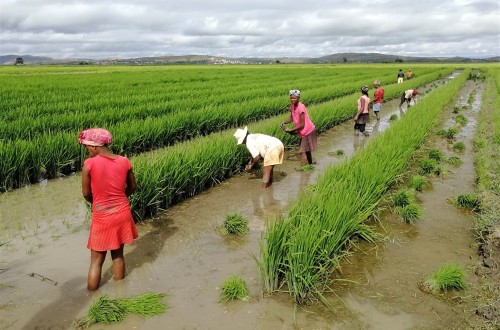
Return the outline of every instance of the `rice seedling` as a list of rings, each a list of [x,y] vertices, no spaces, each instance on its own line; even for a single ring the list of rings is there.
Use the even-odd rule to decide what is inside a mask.
[[[303,165],[299,168],[296,170],[306,172],[313,171],[315,167],[313,166],[315,165],[309,164],[305,164],[307,165]]]
[[[447,160],[448,163],[455,166],[461,165],[463,162],[459,157],[453,156],[451,158],[450,156]]]
[[[396,207],[402,207],[410,204],[413,200],[413,193],[409,190],[403,190],[398,192],[392,196],[393,205]]]
[[[463,105],[462,108],[462,110],[467,110],[468,109],[468,105]]]
[[[435,159],[423,159],[425,160],[421,160],[419,166],[420,164],[421,172],[424,174],[432,174],[437,165],[437,163]]]
[[[455,106],[452,111],[454,114],[458,114],[460,110],[461,109],[457,106]]]
[[[401,216],[403,220],[407,223],[413,224],[415,221],[421,217],[423,213],[421,207],[415,203],[411,203],[411,204],[396,208],[396,212]]]
[[[454,150],[461,151],[465,150],[466,148],[465,144],[462,142],[457,142],[455,143],[454,143],[452,147]]]
[[[429,276],[421,283],[420,287],[423,291],[432,293],[436,294],[442,291],[455,290],[464,290],[467,286],[464,279],[465,275],[465,272],[463,268],[453,263],[447,263],[442,266],[435,272]]]
[[[389,119],[389,120],[393,121],[398,119],[398,115],[396,114],[392,114]]]
[[[432,159],[436,160],[438,162],[442,162],[440,161],[444,160],[445,156],[443,152],[437,149],[431,149],[428,154],[429,158]]]
[[[433,173],[438,176],[440,176],[444,174],[448,173],[448,171],[445,167],[441,165],[437,165],[434,169]]]
[[[340,149],[338,149],[335,153],[335,155],[340,156],[345,154],[344,150]]]
[[[239,300],[248,301],[250,298],[248,294],[248,291],[246,283],[240,276],[234,275],[224,281],[221,287],[220,300],[224,303],[228,302],[228,301],[237,299]]]
[[[162,293],[147,293],[136,297],[117,299],[112,299],[107,295],[103,295],[95,301],[88,311],[87,315],[77,320],[74,325],[75,327],[80,329],[87,328],[97,323],[110,324],[122,322],[128,314],[136,314],[143,318],[159,315],[165,312],[166,306],[162,301],[165,295]]]
[[[223,234],[233,234],[239,236],[241,236],[247,233],[249,229],[248,226],[248,220],[239,214],[230,214],[226,215],[225,219],[221,227]]]
[[[466,125],[468,121],[466,117],[462,115],[457,115],[455,118],[456,123],[460,124],[460,125],[464,126]]]
[[[473,194],[462,194],[452,199],[452,203],[456,206],[461,207],[477,210],[480,208],[481,204],[480,199],[477,195]]]
[[[453,139],[455,136],[459,131],[457,128],[453,127],[450,128],[446,130],[444,129],[438,131],[437,134],[441,136],[445,137],[449,139]]]
[[[411,177],[409,184],[410,188],[420,192],[422,192],[422,191],[425,186],[427,182],[427,181],[426,177],[419,175],[415,175]]]

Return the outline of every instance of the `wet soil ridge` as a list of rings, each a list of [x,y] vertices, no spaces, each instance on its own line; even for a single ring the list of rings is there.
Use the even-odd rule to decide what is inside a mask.
[[[478,252],[481,261],[476,270],[476,274],[484,281],[480,291],[481,292],[480,305],[476,312],[490,324],[500,325],[500,174],[500,110],[500,98],[498,92],[500,88],[500,69],[490,68],[481,110],[478,120],[478,126],[474,140],[476,159],[477,189],[479,193],[481,204],[481,211],[475,222],[475,231],[479,246]]]
[[[11,134],[4,138],[0,137],[0,192],[74,172],[79,170],[86,155],[75,142],[77,130],[83,127],[92,127],[105,125],[114,134],[113,151],[125,155],[133,155],[225,129],[236,125],[283,113],[286,109],[281,98],[275,96],[261,97],[267,93],[268,86],[261,85],[257,87],[240,83],[240,91],[227,95],[224,88],[214,92],[215,87],[194,89],[206,92],[197,98],[206,102],[193,109],[195,100],[191,96],[175,100],[175,104],[153,111],[148,108],[134,107],[122,108],[123,104],[103,106],[113,108],[109,111],[98,110],[96,117],[86,110],[83,102],[76,103],[75,107],[80,109],[81,114],[67,113],[52,114],[45,123],[43,117],[35,116],[25,112],[23,118],[13,117],[10,113],[0,114],[5,120],[6,126],[0,129],[1,134]],[[353,80],[352,76],[359,76],[352,72],[350,77],[342,78],[340,83],[327,88],[331,83],[331,77],[323,76],[319,79],[305,78],[302,85],[309,86],[310,96],[307,103],[311,104],[331,100],[350,93],[361,85],[383,77],[390,80],[378,70],[367,72],[365,68],[362,74],[369,77],[362,80]],[[282,73],[282,80],[273,91],[287,90],[288,74]],[[431,68],[421,70],[432,75],[436,74]],[[452,69],[442,69],[443,76]],[[17,101],[22,104],[26,101],[20,97]],[[55,105],[50,103],[47,108],[53,109]],[[134,119],[123,122],[124,117]],[[414,82],[425,77],[424,73],[421,78],[416,78]],[[50,129],[54,122],[57,128]],[[121,111],[115,111],[114,107],[119,107]],[[174,109],[191,109],[184,111],[179,111]],[[27,90],[26,85],[19,90]],[[103,98],[108,102],[108,94]],[[240,100],[248,100],[244,104]],[[82,91],[85,86],[77,89]],[[256,79],[246,79],[251,82]],[[225,94],[221,99],[220,94]],[[214,99],[215,94],[219,99]]]
[[[377,206],[383,194],[394,181],[396,177],[407,167],[413,154],[436,124],[445,106],[451,102],[467,77],[467,70],[444,86],[432,92],[414,107],[380,136],[368,142],[364,148],[355,154],[353,158],[335,167],[327,168],[322,177],[318,181],[314,192],[304,192],[290,210],[288,216],[281,221],[269,225],[262,243],[260,268],[263,274],[265,288],[269,291],[279,290],[284,284],[297,302],[302,302],[312,294],[321,299],[327,276],[337,265],[342,252],[354,234],[370,239],[373,232],[364,223]]]
[[[135,218],[139,220],[156,215],[158,211],[220,183],[241,169],[243,164],[248,160],[248,154],[246,150],[235,143],[232,129],[178,144],[172,147],[146,154],[137,156],[132,159],[137,181],[142,183],[140,189],[133,194],[130,199]],[[359,95],[354,94],[310,107],[310,115],[319,133],[337,124],[353,117],[353,108]],[[279,127],[279,123],[283,121],[283,115],[253,123],[249,127],[249,131],[271,135],[280,139],[289,147],[297,144],[297,137],[283,132]],[[412,86],[419,86],[437,79],[452,71],[444,69],[412,80]],[[385,99],[389,100],[400,97],[403,86],[397,85],[390,85],[385,88]]]

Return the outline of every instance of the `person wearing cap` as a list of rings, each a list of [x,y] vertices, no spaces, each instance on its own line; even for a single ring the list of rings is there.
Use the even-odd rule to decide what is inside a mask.
[[[403,83],[404,77],[404,73],[402,69],[399,69],[399,71],[397,75],[397,82],[398,84]]]
[[[369,133],[365,129],[366,125],[369,120],[369,109],[370,99],[368,96],[369,86],[365,85],[361,87],[361,91],[362,95],[358,98],[357,103],[357,112],[354,118],[355,125],[354,126],[355,135],[358,136],[360,131],[364,136],[369,136]]]
[[[82,172],[82,195],[91,204],[92,218],[87,246],[91,251],[91,260],[87,282],[87,290],[92,291],[97,290],[101,280],[102,266],[105,260],[107,251],[110,251],[112,262],[112,271],[114,280],[122,280],[125,276],[124,244],[131,244],[139,235],[133,219],[128,198],[136,189],[136,183],[131,163],[127,158],[114,154],[108,147],[112,140],[111,132],[101,128],[83,130],[79,135],[78,140],[87,150],[91,157],[84,161]]]
[[[313,164],[312,156],[312,152],[316,150],[317,146],[317,137],[315,127],[310,118],[306,107],[300,100],[300,90],[289,90],[290,104],[290,117],[279,125],[285,132],[298,135],[300,139],[300,143],[299,148],[301,165]],[[293,122],[294,126],[293,128],[287,128],[286,124]]]
[[[375,89],[374,95],[373,106],[373,110],[376,117],[376,120],[379,121],[380,119],[379,114],[380,110],[381,112],[384,95],[384,89],[380,86],[380,82],[379,80],[375,80],[373,84]]]
[[[244,129],[237,129],[233,135],[236,139],[238,145],[245,144],[250,153],[252,158],[248,162],[245,167],[245,171],[249,171],[263,158],[264,164],[262,184],[262,188],[267,188],[273,183],[273,174],[274,166],[283,163],[284,151],[284,145],[280,140],[272,136],[261,134],[250,134],[246,125]]]
[[[413,99],[415,104],[416,100],[416,95],[418,95],[418,90],[416,89],[408,89],[410,90],[406,90],[401,96],[400,106],[399,104],[400,111],[402,109],[402,105],[406,102],[407,103],[407,107],[409,108],[411,104],[411,100]]]

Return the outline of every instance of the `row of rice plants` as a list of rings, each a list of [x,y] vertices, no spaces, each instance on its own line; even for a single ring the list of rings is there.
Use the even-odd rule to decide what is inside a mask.
[[[285,98],[282,102],[277,98],[275,108],[281,108],[266,114],[267,107],[252,106],[246,111],[241,111],[241,108],[234,108],[223,112],[216,109],[212,112],[197,113],[192,115],[188,112],[181,113],[177,116],[165,116],[161,118],[154,118],[139,122],[126,122],[116,127],[108,127],[114,134],[113,150],[119,153],[129,155],[164,146],[174,142],[240,124],[285,111],[287,108]],[[36,138],[29,143],[22,141],[5,142],[0,140],[0,158],[6,162],[0,167],[0,190],[7,190],[37,181],[41,178],[52,178],[61,173],[69,173],[80,168],[82,160],[82,153],[78,148],[64,147],[64,143],[75,138],[75,134],[67,133],[60,133]],[[443,69],[442,71],[415,79],[411,86],[433,80],[450,69]],[[387,86],[387,98],[391,97],[391,90],[395,90],[396,86],[392,88]],[[16,156],[19,152],[26,156],[22,161],[18,161]],[[393,93],[393,96],[400,93],[400,85],[397,85],[398,91]],[[345,103],[345,99],[340,98],[339,102]],[[345,114],[338,118],[347,118]],[[264,115],[257,111],[264,111]],[[50,155],[55,157],[46,157]]]
[[[0,122],[0,139],[12,140],[23,139],[31,139],[42,134],[61,132],[75,132],[83,128],[98,126],[112,127],[123,121],[124,117],[128,121],[134,121],[171,115],[188,110],[197,110],[204,112],[221,108],[221,112],[228,109],[257,106],[262,106],[274,109],[275,104],[289,87],[289,81],[282,76],[280,81],[275,81],[271,88],[267,82],[249,84],[245,82],[238,86],[238,90],[228,93],[226,84],[212,84],[210,89],[203,88],[203,93],[196,91],[195,95],[186,95],[183,91],[166,101],[163,96],[174,91],[159,90],[152,96],[148,89],[140,89],[148,94],[139,95],[133,100],[127,95],[118,97],[114,99],[109,95],[98,93],[91,100],[74,102],[64,100],[66,107],[73,107],[74,111],[57,113],[49,116],[39,116],[35,119],[30,116],[23,116],[16,119],[12,118],[7,121]],[[301,85],[305,85],[311,103],[317,103],[353,92],[357,85],[362,84],[375,77],[379,77],[380,72],[372,72],[363,79],[355,81],[352,76],[334,80],[335,84],[332,89],[332,77],[327,77],[309,82],[301,82]],[[90,103],[99,110],[85,111]],[[184,85],[184,90],[190,90],[191,86]],[[55,106],[45,104],[46,108]],[[338,87],[344,86],[343,91]],[[78,89],[85,89],[84,85]],[[247,109],[240,109],[240,111],[247,111]],[[43,93],[42,89],[39,93]]]
[[[248,158],[248,154],[245,148],[237,147],[233,135],[233,130],[213,134],[175,145],[171,147],[140,155],[132,158],[139,187],[137,191],[131,197],[131,205],[137,220],[153,215],[159,210],[201,191],[218,183],[240,169]],[[349,95],[323,104],[310,107],[309,112],[319,133],[343,121],[352,118],[355,111],[355,106],[358,95]],[[295,145],[297,141],[297,137],[283,132],[279,127],[279,123],[283,121],[283,115],[263,120],[250,126],[250,131],[272,135],[278,137],[288,146]],[[387,99],[399,97],[402,89],[399,85],[386,86]],[[412,87],[425,82],[422,76],[420,80],[414,79]],[[440,73],[436,72],[430,81],[437,79]]]
[[[351,159],[338,165],[327,168],[318,182],[315,191],[302,193],[285,218],[269,225],[261,243],[261,258],[259,263],[266,289],[271,292],[285,287],[298,303],[312,295],[323,299],[322,293],[327,283],[327,276],[338,266],[338,262],[353,235],[358,235],[370,240],[371,230],[364,223],[374,210],[384,193],[393,182],[398,174],[405,169],[413,154],[436,123],[443,109],[455,96],[467,77],[467,71],[433,92],[411,109],[402,120],[396,122],[386,131],[372,140]]]

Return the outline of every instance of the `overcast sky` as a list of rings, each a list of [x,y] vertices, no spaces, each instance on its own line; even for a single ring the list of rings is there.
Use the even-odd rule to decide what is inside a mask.
[[[85,0],[0,0],[0,55],[37,55],[58,58],[88,58],[131,57],[192,54],[237,57],[317,57],[342,52],[378,52],[387,54],[417,56],[464,56],[478,58],[500,55],[500,0],[469,1],[463,0],[420,0],[412,1],[374,0],[368,1],[312,0],[143,0],[137,1]]]

